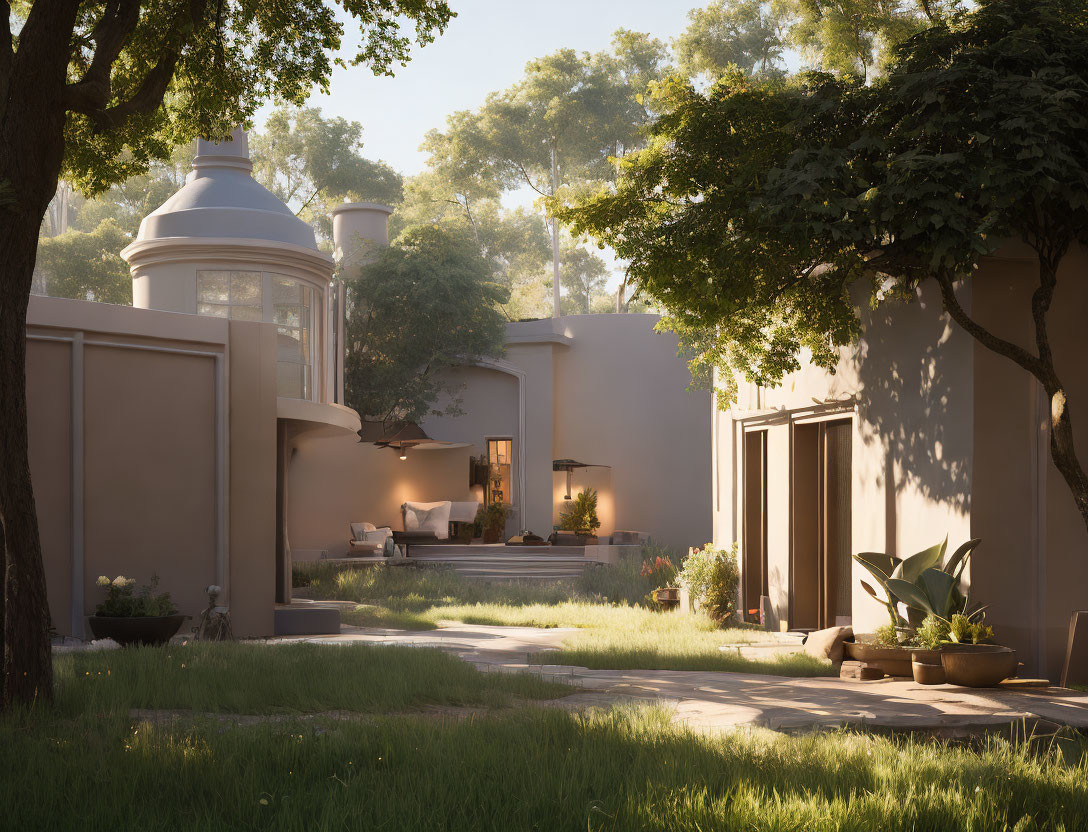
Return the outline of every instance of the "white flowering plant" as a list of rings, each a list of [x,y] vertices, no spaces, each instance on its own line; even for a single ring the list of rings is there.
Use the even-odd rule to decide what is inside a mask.
[[[168,593],[156,593],[159,581],[157,574],[152,576],[151,584],[136,588],[134,579],[119,575],[113,579],[103,575],[98,577],[96,585],[106,590],[106,598],[96,606],[95,615],[105,617],[154,617],[174,615],[178,612]]]

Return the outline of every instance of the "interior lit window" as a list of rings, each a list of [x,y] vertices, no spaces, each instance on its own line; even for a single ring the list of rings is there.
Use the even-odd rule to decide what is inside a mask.
[[[512,485],[512,439],[487,439],[489,470],[489,480],[487,488],[487,498],[489,503],[500,503],[509,505],[513,504]]]

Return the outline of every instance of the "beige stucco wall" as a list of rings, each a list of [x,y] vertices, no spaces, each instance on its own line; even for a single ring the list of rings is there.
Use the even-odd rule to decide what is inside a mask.
[[[565,456],[612,467],[576,472],[575,489],[588,485],[598,489],[602,536],[617,528],[641,530],[678,549],[702,544],[711,538],[711,460],[708,448],[711,420],[709,394],[687,392],[689,377],[685,362],[677,356],[675,336],[655,334],[653,315],[590,315],[509,325],[506,355],[486,366],[459,367],[448,380],[460,388],[462,416],[430,416],[421,423],[431,438],[467,444],[463,449],[412,452],[404,463],[393,452],[360,445],[351,437],[305,436],[295,441],[290,472],[289,531],[293,551],[327,550],[331,556],[347,552],[347,523],[360,520],[400,527],[399,505],[405,500],[474,499],[468,485],[468,456],[486,452],[485,439],[511,436],[522,471],[515,474],[515,500],[524,511],[510,519],[507,531],[512,534],[524,527],[547,537],[562,506],[564,477],[553,473],[551,460]]]
[[[968,539],[974,402],[971,390],[973,351],[971,338],[950,323],[942,311],[937,293],[926,286],[912,303],[863,312],[863,336],[856,345],[843,349],[834,375],[806,362],[777,388],[761,390],[741,379],[737,406],[716,414],[714,445],[716,457],[715,540],[720,546],[744,539],[739,510],[744,498],[737,450],[745,427],[767,430],[767,544],[769,585],[774,627],[788,620],[792,525],[790,464],[793,430],[808,419],[850,417],[853,421],[851,471],[852,551],[885,551],[909,555],[948,536],[953,546]],[[860,589],[866,572],[855,562],[851,579],[853,624],[858,631],[870,630],[886,620],[886,611]],[[970,305],[970,289],[961,289],[962,301]]]
[[[978,601],[991,604],[989,615],[1001,641],[1020,650],[1031,671],[1055,679],[1061,672],[1071,611],[1088,608],[1088,535],[1065,482],[1051,460],[1047,427],[1050,405],[1032,377],[1009,361],[979,346],[975,350],[976,381],[974,390],[977,418],[974,440],[976,477],[972,516],[972,532],[985,540],[975,556],[974,585]],[[1085,363],[1085,314],[1088,309],[1088,263],[1082,250],[1076,250],[1064,261],[1048,322],[1057,371],[1066,388],[1081,465],[1088,465],[1088,367]],[[1030,315],[1030,296],[1037,282],[1037,268],[1024,251],[1011,247],[981,268],[976,285],[975,313],[980,322],[1000,336],[1034,351],[1034,331]]]
[[[552,459],[567,458],[612,467],[581,469],[574,473],[574,489],[595,488],[599,496],[600,535],[609,535],[615,528],[645,531],[661,542],[682,549],[707,542],[712,534],[709,439],[711,422],[709,393],[687,391],[690,379],[685,362],[676,355],[676,336],[654,332],[655,315],[587,315],[509,324],[506,354],[493,368],[468,367],[451,376],[464,384],[464,415],[456,418],[429,417],[424,426],[433,437],[473,443],[475,453],[484,452],[483,440],[489,436],[513,435],[517,445],[519,413],[513,408],[520,383],[523,397],[524,527],[546,536],[555,524],[563,503],[566,476],[552,472]]]
[[[124,574],[144,584],[157,573],[161,590],[169,591],[180,611],[194,615],[205,600],[204,587],[216,581],[216,485],[215,358],[157,353],[124,348],[87,346],[85,358],[85,593],[93,601],[101,592],[94,584],[96,576]]]
[[[722,544],[743,539],[741,462],[737,453],[744,419],[763,417],[768,435],[768,564],[776,625],[788,615],[791,517],[789,470],[791,423],[821,408],[815,403],[855,398],[852,473],[852,551],[890,551],[904,557],[948,535],[952,547],[971,537],[983,538],[967,574],[974,602],[991,605],[987,616],[1002,642],[1019,649],[1029,672],[1055,678],[1060,671],[1070,612],[1088,605],[1088,536],[1063,479],[1049,459],[1048,404],[1026,372],[978,344],[943,314],[935,288],[926,283],[914,304],[887,306],[875,313],[863,312],[864,334],[857,346],[844,350],[835,376],[807,364],[775,390],[760,390],[742,382],[738,406],[715,417],[715,540]],[[1035,267],[1025,252],[1012,245],[986,261],[958,295],[967,310],[996,334],[1035,351],[1029,299],[1038,279]],[[1072,410],[1082,463],[1088,446],[1088,421],[1078,418],[1088,397],[1088,367],[1084,362],[1084,314],[1088,306],[1088,260],[1079,249],[1067,257],[1049,318],[1052,345]],[[886,620],[884,610],[859,589],[864,570],[854,564],[853,622],[856,630],[867,631]]]
[[[274,564],[265,529],[274,530],[274,443],[270,445],[272,467],[266,466],[262,438],[276,429],[274,327],[60,299],[32,298],[28,314],[28,396],[32,422],[31,457],[51,611],[58,633],[83,635],[80,619],[73,620],[72,567],[81,557],[84,614],[91,614],[102,593],[93,583],[99,574],[124,574],[146,584],[157,573],[161,590],[170,592],[181,612],[196,617],[206,603],[205,586],[225,583],[237,635],[268,635],[272,628],[272,593],[263,589],[261,570]],[[264,351],[245,352],[240,332],[264,343]],[[82,384],[83,398],[74,401],[71,392]],[[265,388],[267,394],[250,396],[251,388]],[[219,548],[220,529],[228,545]]]
[[[614,528],[642,530],[658,541],[682,550],[708,542],[712,534],[711,463],[709,451],[711,408],[709,392],[689,392],[690,377],[685,361],[677,356],[677,337],[654,332],[657,315],[574,315],[559,319],[572,342],[569,348],[555,349],[554,457],[612,466],[611,476]],[[602,526],[602,535],[613,531]]]
[[[275,326],[231,320],[229,361],[230,377],[230,487],[229,587],[233,630],[237,636],[258,636],[273,633],[273,602],[275,594],[276,490],[276,337]]]
[[[394,451],[359,442],[357,437],[329,430],[309,433],[293,438],[290,443],[288,530],[291,548],[299,558],[309,557],[315,550],[323,550],[333,557],[348,555],[351,522],[371,522],[378,526],[403,527],[400,506],[406,501],[473,500],[468,488],[469,448],[411,451],[403,462]]]

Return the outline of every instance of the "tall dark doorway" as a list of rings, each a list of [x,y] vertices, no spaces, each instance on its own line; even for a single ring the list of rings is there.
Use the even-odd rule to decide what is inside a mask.
[[[822,628],[849,622],[852,608],[851,570],[851,464],[852,420],[845,419],[797,425],[793,427],[792,492],[792,546],[790,588],[790,625],[795,628]]]
[[[757,616],[761,597],[768,594],[767,557],[767,432],[762,430],[744,433],[743,466],[744,477],[743,484],[743,604],[748,617]]]

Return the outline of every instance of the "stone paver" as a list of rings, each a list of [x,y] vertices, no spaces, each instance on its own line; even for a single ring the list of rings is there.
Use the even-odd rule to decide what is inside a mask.
[[[743,673],[686,671],[599,670],[561,665],[529,664],[527,655],[558,648],[573,630],[452,624],[430,632],[345,627],[341,636],[276,639],[331,644],[356,642],[442,648],[486,671],[528,672],[577,685],[582,691],[554,702],[559,707],[580,708],[626,701],[663,703],[672,707],[675,721],[698,729],[716,730],[755,725],[776,730],[795,730],[844,725],[892,729],[917,729],[953,735],[1021,721],[1088,728],[1088,694],[1056,688],[1020,689],[969,689],[949,685],[921,686],[910,680],[852,681],[828,677],[800,678]]]

